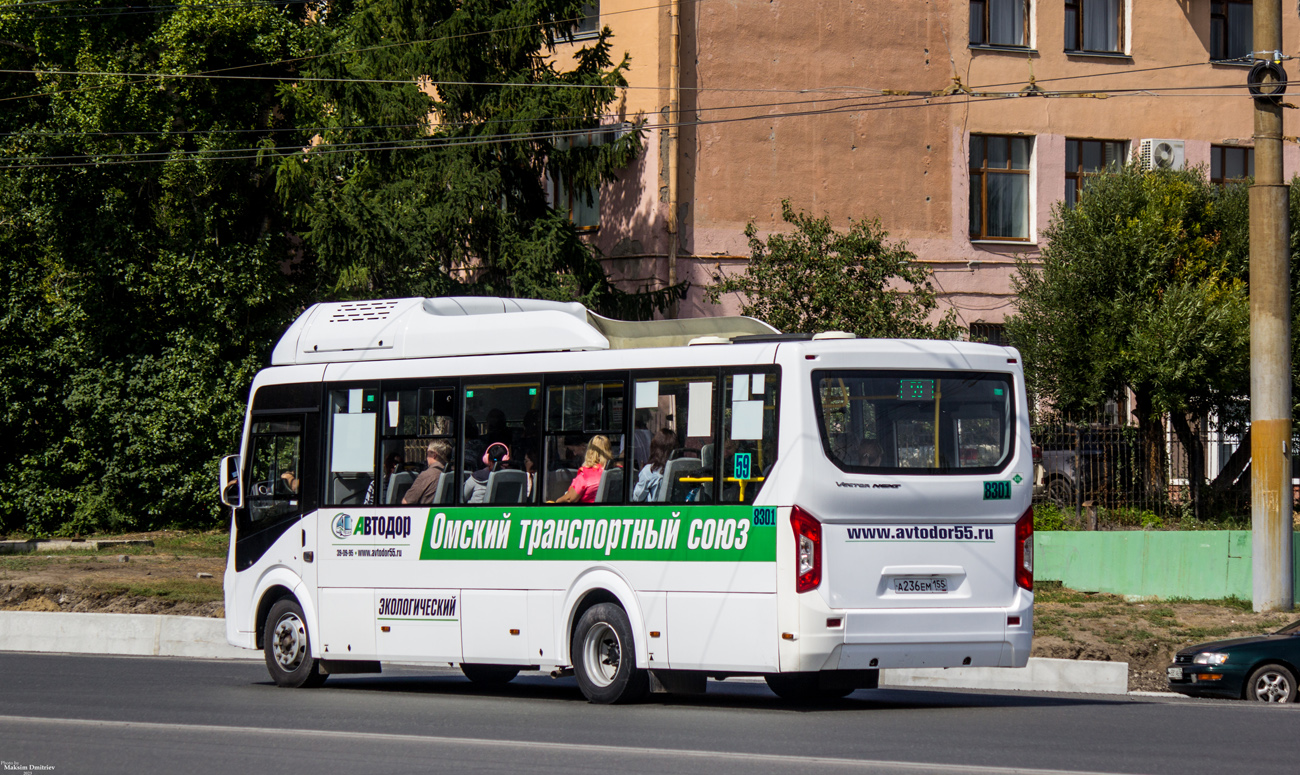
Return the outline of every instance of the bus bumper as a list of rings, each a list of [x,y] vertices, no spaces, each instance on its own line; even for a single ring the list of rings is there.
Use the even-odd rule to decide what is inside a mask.
[[[1032,643],[1032,594],[1019,589],[1012,606],[983,608],[951,608],[811,610],[819,606],[806,606],[802,612],[798,646],[798,670],[854,670],[900,668],[975,667],[1024,667],[1027,663]]]

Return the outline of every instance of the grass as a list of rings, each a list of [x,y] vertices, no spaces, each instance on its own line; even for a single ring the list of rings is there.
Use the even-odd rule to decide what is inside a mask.
[[[184,579],[186,580],[165,580],[153,583],[141,584],[123,584],[113,583],[95,587],[96,591],[108,594],[159,599],[177,603],[200,604],[223,601],[223,588],[217,580]]]
[[[46,564],[43,558],[38,558],[27,555],[0,555],[0,571],[22,571],[30,569],[37,566]]]
[[[1103,506],[1097,508],[1098,529],[1103,530],[1152,530],[1185,531],[1227,530],[1250,530],[1250,520],[1248,515],[1227,513],[1213,515],[1203,520],[1193,519],[1184,504],[1172,504],[1159,511],[1136,507],[1111,508]],[[1077,518],[1074,506],[1061,506],[1051,503],[1036,503],[1034,507],[1034,531],[1083,531],[1087,529],[1088,512],[1085,508]],[[1300,520],[1300,511],[1295,514]]]

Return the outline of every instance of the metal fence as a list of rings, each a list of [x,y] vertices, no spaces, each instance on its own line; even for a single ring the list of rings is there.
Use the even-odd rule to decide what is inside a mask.
[[[1064,529],[1123,529],[1160,526],[1185,520],[1248,521],[1250,510],[1248,447],[1234,457],[1243,437],[1220,429],[1211,418],[1188,419],[1196,447],[1190,452],[1180,441],[1168,418],[1141,427],[1119,423],[1114,412],[1086,418],[1041,415],[1031,429],[1035,455],[1034,501],[1041,517],[1059,521]],[[1199,478],[1192,475],[1198,466],[1203,473]]]

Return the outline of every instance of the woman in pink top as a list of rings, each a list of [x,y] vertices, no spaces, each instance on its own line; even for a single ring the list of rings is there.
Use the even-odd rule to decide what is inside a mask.
[[[603,435],[596,435],[588,443],[583,465],[573,479],[568,490],[554,502],[559,503],[594,503],[603,471],[608,462],[612,459],[612,451],[609,439]]]

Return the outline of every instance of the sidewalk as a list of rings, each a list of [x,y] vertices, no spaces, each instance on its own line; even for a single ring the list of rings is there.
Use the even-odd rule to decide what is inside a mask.
[[[7,651],[260,660],[262,653],[230,646],[226,641],[224,619],[159,615],[0,611],[0,652]],[[1121,695],[1127,694],[1127,663],[1031,658],[1026,668],[898,669],[882,671],[880,686],[896,688],[946,688],[1035,691]]]

